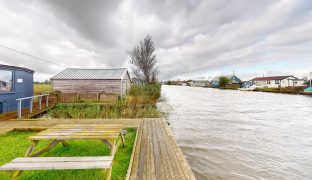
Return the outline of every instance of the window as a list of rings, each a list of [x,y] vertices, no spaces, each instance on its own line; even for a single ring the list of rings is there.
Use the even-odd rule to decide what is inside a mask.
[[[9,70],[0,70],[0,93],[10,92],[13,91],[13,83],[12,85],[13,79],[13,72]]]
[[[271,81],[267,81],[267,84],[271,84]]]
[[[276,79],[275,84],[280,84],[280,82],[281,81],[277,80]]]

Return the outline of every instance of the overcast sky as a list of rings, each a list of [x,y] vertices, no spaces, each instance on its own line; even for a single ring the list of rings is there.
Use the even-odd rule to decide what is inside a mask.
[[[94,0],[0,0],[0,44],[52,61],[56,64],[40,61],[11,51],[0,47],[0,63],[25,67],[35,70],[35,80],[42,80],[48,79],[66,67],[93,68],[106,68],[123,67],[128,65],[129,58],[126,52],[134,47],[148,34],[152,36],[155,43],[161,80],[196,78],[230,74],[235,70],[235,74],[245,79],[256,76],[293,74],[300,77],[308,74],[312,69],[312,0],[209,0],[168,0],[164,1],[158,0],[114,0],[110,1]]]

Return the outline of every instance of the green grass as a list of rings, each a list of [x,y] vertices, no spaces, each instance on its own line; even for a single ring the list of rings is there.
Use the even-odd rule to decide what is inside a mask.
[[[50,84],[34,84],[34,94],[37,95],[43,93],[47,93],[52,91],[52,85]]]
[[[279,88],[269,88],[266,87],[262,88],[257,88],[256,91],[270,92],[277,93],[282,93],[297,94],[303,93],[305,87],[295,87]]]
[[[110,156],[110,150],[102,142],[93,140],[72,140],[70,141],[66,141],[70,144],[64,148],[60,143],[54,149],[42,155],[48,157],[83,156]],[[4,135],[0,135],[0,142],[1,146],[0,151],[0,165],[4,164],[18,157],[23,157],[25,153],[30,145],[30,141],[26,138],[35,133],[33,132],[26,132],[14,131]],[[24,171],[20,177],[20,179],[43,179],[48,180],[69,179],[73,179],[77,180],[82,179],[86,180],[89,179],[105,179],[105,175],[103,170],[95,169],[90,170],[52,170]],[[127,129],[128,133],[125,137],[126,144],[125,147],[120,146],[114,158],[112,174],[112,178],[117,180],[121,179],[125,179],[130,160],[136,133],[135,129]],[[0,171],[0,180],[10,179],[12,172],[13,171]],[[41,141],[35,149],[39,149],[47,145],[51,141]]]

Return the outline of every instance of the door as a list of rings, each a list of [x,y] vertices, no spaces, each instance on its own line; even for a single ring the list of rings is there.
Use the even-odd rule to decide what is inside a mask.
[[[0,114],[4,113],[3,112],[3,102],[0,102]]]

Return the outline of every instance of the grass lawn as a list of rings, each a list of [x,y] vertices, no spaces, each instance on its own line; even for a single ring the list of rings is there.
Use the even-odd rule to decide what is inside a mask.
[[[80,140],[70,140],[72,141],[67,141],[69,145],[64,148],[60,143],[54,148],[50,151],[42,155],[46,157],[87,156],[110,156],[110,151],[106,145],[99,141],[95,141],[88,140],[84,141]],[[0,166],[18,157],[23,157],[25,153],[30,145],[30,141],[26,138],[35,133],[36,132],[28,132],[14,131],[4,135],[0,135],[0,142],[1,146],[0,151]],[[90,179],[94,180],[99,179],[105,179],[105,175],[103,170],[97,169],[92,169],[90,170],[52,170],[24,171],[20,177],[20,179],[43,179],[47,180],[66,179],[82,179],[86,180]],[[115,156],[113,164],[112,179],[125,179],[127,172],[135,139],[136,133],[135,129],[127,129],[128,133],[125,137],[126,144],[125,147],[120,146]],[[0,179],[10,179],[11,175],[13,171],[0,171]],[[36,148],[37,150],[43,147],[52,141],[40,141]]]
[[[34,94],[37,95],[43,93],[51,92],[52,90],[52,85],[48,84],[34,84]]]

